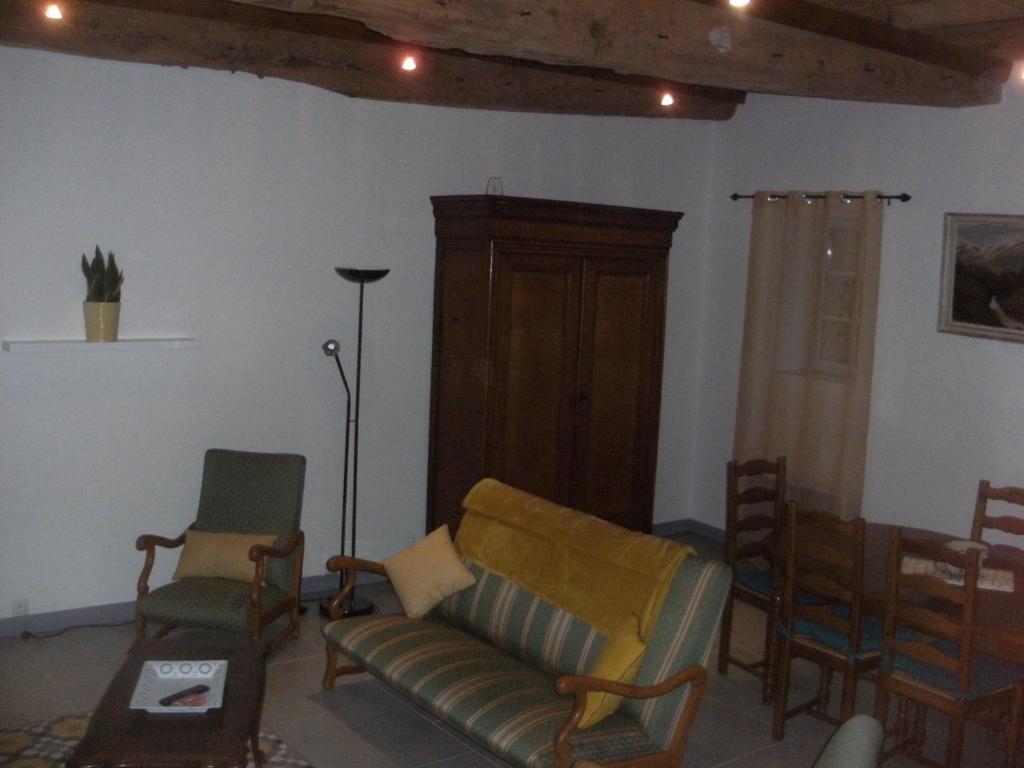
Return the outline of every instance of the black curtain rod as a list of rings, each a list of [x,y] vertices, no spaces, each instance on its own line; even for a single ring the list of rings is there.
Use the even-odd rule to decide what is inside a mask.
[[[890,205],[892,201],[907,202],[913,198],[907,193],[902,193],[897,195],[879,195],[877,199],[884,200]],[[751,194],[745,194],[734,193],[729,196],[731,200],[736,201],[743,199],[753,199],[757,195]],[[805,199],[823,199],[827,196],[823,194],[809,194],[801,196]],[[859,194],[845,194],[840,197],[848,199],[863,199],[865,195]],[[786,199],[788,194],[770,194],[769,197],[776,199]]]

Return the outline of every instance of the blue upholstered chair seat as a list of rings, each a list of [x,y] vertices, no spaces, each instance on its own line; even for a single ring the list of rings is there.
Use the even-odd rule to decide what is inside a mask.
[[[806,636],[819,643],[842,654],[849,654],[850,650],[848,639],[846,635],[834,629],[809,620],[797,618],[794,622],[794,636]],[[859,656],[880,652],[882,647],[883,629],[882,623],[872,617],[862,616],[861,623],[861,638]],[[838,617],[844,620],[849,620],[849,609],[844,606],[830,606],[830,611]]]
[[[954,698],[978,698],[1014,685],[1017,680],[1024,679],[1024,666],[1013,664],[974,650],[971,661],[971,684],[969,689],[964,695],[959,692],[956,676],[940,668],[901,654],[892,654],[891,670],[903,672],[921,682],[943,691]],[[957,659],[959,655],[959,647],[954,643],[942,640],[935,640],[930,644],[951,659]]]
[[[735,580],[740,586],[749,591],[769,598],[773,593],[771,573],[770,569],[764,569],[762,570],[739,570],[735,572]]]
[[[769,598],[773,593],[771,569],[762,570],[739,570],[735,572],[735,581],[743,588],[749,591]],[[803,605],[810,605],[822,602],[819,597],[802,591],[796,590],[795,597],[797,603]]]

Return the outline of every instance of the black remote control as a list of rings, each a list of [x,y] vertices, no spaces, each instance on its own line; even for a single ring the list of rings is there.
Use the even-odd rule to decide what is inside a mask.
[[[159,705],[166,707],[170,706],[179,700],[191,695],[204,693],[210,690],[209,686],[203,685],[196,685],[169,695],[159,700]]]

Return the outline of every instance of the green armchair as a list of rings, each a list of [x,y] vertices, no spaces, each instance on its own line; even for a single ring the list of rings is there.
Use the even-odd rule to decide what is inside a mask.
[[[163,636],[176,627],[184,627],[246,632],[255,640],[261,640],[262,627],[289,613],[289,623],[268,643],[273,649],[289,635],[299,635],[299,605],[304,543],[300,522],[306,459],[295,454],[267,454],[215,449],[206,451],[197,519],[189,528],[212,533],[272,534],[277,537],[273,546],[253,545],[247,555],[256,564],[252,583],[212,577],[181,578],[151,591],[147,583],[155,561],[156,548],[176,548],[185,544],[185,532],[174,539],[142,534],[136,542],[136,548],[147,555],[139,578],[135,620],[136,637],[145,637],[148,622],[161,625],[155,636]]]

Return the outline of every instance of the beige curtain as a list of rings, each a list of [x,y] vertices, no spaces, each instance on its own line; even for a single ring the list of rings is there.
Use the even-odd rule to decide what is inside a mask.
[[[883,211],[877,192],[868,192],[856,200],[835,192],[816,198],[792,190],[784,196],[763,192],[755,196],[749,260],[747,296],[734,451],[740,461],[786,455],[790,497],[809,507],[829,510],[848,518],[860,515],[874,350]]]

